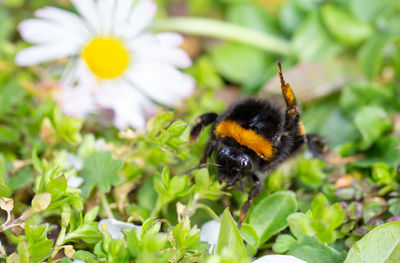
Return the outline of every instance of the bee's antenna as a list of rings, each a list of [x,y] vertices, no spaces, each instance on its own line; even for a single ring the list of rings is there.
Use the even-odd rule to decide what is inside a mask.
[[[221,166],[221,165],[214,163],[204,162],[206,163],[201,163],[198,165],[184,172],[182,175],[185,175],[195,170],[204,168],[208,166],[222,167]]]

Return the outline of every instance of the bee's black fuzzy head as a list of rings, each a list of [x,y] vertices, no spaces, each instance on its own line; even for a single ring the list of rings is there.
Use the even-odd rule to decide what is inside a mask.
[[[249,156],[238,148],[233,147],[226,145],[221,147],[217,155],[218,173],[218,179],[220,182],[224,182],[228,184],[233,184],[243,176],[247,174],[251,169],[251,160]]]

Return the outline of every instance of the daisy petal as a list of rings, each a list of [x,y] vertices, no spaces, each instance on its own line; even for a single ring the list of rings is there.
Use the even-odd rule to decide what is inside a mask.
[[[140,106],[144,103],[148,103],[146,98],[145,98],[133,88],[121,82],[116,86],[114,82],[112,85],[104,85],[97,91],[96,96],[96,100],[99,105],[100,106],[114,110],[114,125],[118,128],[122,130],[132,126],[138,129],[144,128],[145,124],[145,120]]]
[[[115,17],[115,18],[117,22],[116,24],[118,25],[119,24],[118,21],[126,21],[129,17],[131,13],[132,9],[133,1],[131,0],[118,0],[116,4]]]
[[[18,26],[19,31],[21,36],[25,41],[36,44],[50,42],[65,42],[65,41],[74,43],[79,44],[84,41],[74,31],[70,32],[66,29],[61,26],[52,23],[45,20],[39,19],[28,19],[21,22]]]
[[[164,45],[147,43],[144,45],[134,45],[133,49],[137,59],[149,60],[153,60],[163,62],[179,68],[185,68],[191,66],[192,62],[188,54],[184,51],[180,49],[171,47]]]
[[[164,33],[155,34],[155,36],[160,43],[163,44],[175,47],[182,45],[184,40],[182,35],[177,33],[168,32],[164,32]]]
[[[128,73],[128,77],[132,83],[136,85],[141,91],[157,101],[166,105],[171,106],[180,99],[188,97],[193,92],[195,85],[194,78],[179,71],[175,68],[164,63],[152,62],[148,62],[137,63],[134,65],[134,69]]]
[[[144,30],[149,24],[153,18],[156,12],[157,7],[155,3],[151,0],[140,0],[136,5],[133,10],[131,14],[129,19],[130,21],[130,26],[128,34],[128,39],[134,38],[136,36]]]
[[[57,42],[58,43],[53,43],[34,46],[27,48],[23,50],[19,51],[15,58],[15,63],[21,66],[25,66],[37,64],[48,61],[69,56],[75,55],[78,53],[79,47],[76,45],[66,42],[65,43]]]
[[[65,114],[80,118],[84,118],[87,114],[95,110],[95,105],[93,101],[93,98],[91,90],[88,86],[80,85],[76,87],[67,87],[63,88],[62,96],[59,100],[60,105],[62,110]]]
[[[86,37],[90,36],[90,33],[84,21],[80,17],[75,14],[58,8],[50,7],[44,7],[35,11],[35,16],[49,21],[60,26],[67,28],[70,32],[74,32],[80,36],[87,38]]]
[[[114,9],[115,3],[114,5],[114,0],[98,0],[97,3],[97,9],[101,18],[102,22],[102,28],[101,32],[106,34],[110,34],[113,26],[113,21]]]
[[[71,0],[71,1],[77,10],[92,27],[98,32],[101,30],[101,22],[100,18],[97,13],[97,9],[94,0]]]

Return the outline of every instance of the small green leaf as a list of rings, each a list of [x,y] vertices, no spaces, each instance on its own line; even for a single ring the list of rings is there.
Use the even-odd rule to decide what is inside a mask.
[[[388,223],[375,228],[366,235],[360,240],[353,245],[348,254],[344,263],[356,263],[360,262],[367,263],[395,263],[400,261],[400,222],[395,222],[391,223]]]
[[[247,259],[247,255],[243,241],[241,237],[238,229],[230,213],[228,207],[224,211],[222,216],[220,230],[216,247],[216,253],[221,254],[224,248],[232,250],[236,252],[236,256],[241,260]]]
[[[164,113],[160,113],[149,122],[152,123],[151,130],[149,133],[149,137],[153,137],[157,135],[160,131],[163,128],[173,120],[174,114],[173,112],[166,112]]]
[[[287,217],[287,219],[288,223],[293,232],[294,231],[298,231],[306,235],[310,236],[314,234],[315,232],[314,228],[312,226],[312,220],[310,217],[303,213],[294,213]]]
[[[330,4],[325,4],[321,10],[322,18],[325,24],[329,31],[335,38],[344,43],[350,46],[354,46],[358,44],[369,36],[372,32],[370,26],[359,21],[352,16],[352,14],[345,11],[335,6]]]
[[[244,240],[248,243],[255,247],[257,247],[259,241],[259,237],[256,231],[251,225],[244,223],[241,227],[240,232],[243,237]]]
[[[84,223],[90,223],[94,221],[97,216],[99,210],[99,206],[97,206],[93,208],[86,213],[84,217]]]
[[[73,256],[73,259],[76,260],[81,260],[87,262],[91,260],[97,259],[95,258],[97,257],[93,254],[87,251],[83,250],[77,250]]]
[[[87,156],[84,160],[84,166],[81,172],[82,177],[85,179],[84,185],[82,187],[82,197],[87,198],[93,188],[93,187],[97,187],[100,191],[106,192],[110,191],[111,186],[117,185],[121,182],[121,178],[117,172],[121,170],[124,164],[122,160],[118,159],[113,159],[111,152],[99,152]]]
[[[273,247],[272,246],[274,252],[279,253],[284,253],[289,250],[290,247],[296,243],[296,239],[292,236],[287,234],[282,234],[284,235],[279,235],[274,244]]]
[[[345,252],[340,253],[340,252],[334,249],[319,242],[313,237],[304,237],[297,243],[291,246],[287,254],[294,256],[307,262],[308,263],[319,263],[323,262],[326,263],[342,263],[345,256]],[[361,261],[356,262],[360,263]]]
[[[0,197],[8,197],[12,194],[11,193],[10,189],[5,182],[4,177],[5,179],[5,164],[4,159],[2,154],[0,152]]]
[[[55,201],[64,194],[67,188],[67,180],[66,180],[64,175],[63,174],[55,178],[50,180],[50,181],[46,187],[46,191],[51,194],[53,201]]]
[[[262,245],[265,242],[273,235],[287,227],[288,223],[287,224],[286,218],[297,210],[297,202],[295,196],[293,192],[286,191],[282,191],[273,194],[265,198],[258,203],[254,208],[249,216],[249,224],[252,225],[260,237],[259,241],[258,246]]]

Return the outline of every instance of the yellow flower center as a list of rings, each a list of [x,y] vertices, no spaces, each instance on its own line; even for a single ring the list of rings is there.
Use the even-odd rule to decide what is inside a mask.
[[[97,37],[91,40],[84,48],[81,55],[91,71],[100,79],[111,79],[119,77],[127,68],[129,64],[130,56],[129,51],[125,47],[119,40],[113,38]]]

